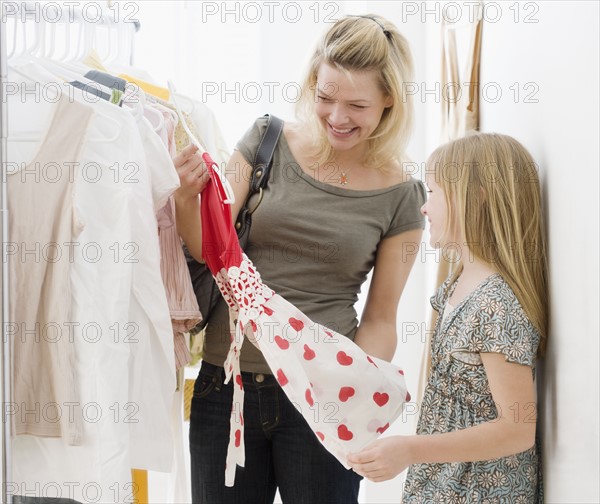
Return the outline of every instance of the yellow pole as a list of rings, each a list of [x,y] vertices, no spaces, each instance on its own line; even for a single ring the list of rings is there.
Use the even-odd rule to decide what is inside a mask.
[[[134,500],[133,501],[134,504],[149,504],[148,493],[148,475],[146,470],[132,469],[133,495]]]

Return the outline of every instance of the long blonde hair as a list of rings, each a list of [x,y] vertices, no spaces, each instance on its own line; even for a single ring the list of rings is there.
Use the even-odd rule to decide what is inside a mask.
[[[408,42],[398,31],[394,25],[382,17],[372,14],[361,16],[351,16],[340,19],[328,30],[319,42],[311,58],[308,71],[302,86],[302,94],[296,105],[297,117],[309,128],[315,148],[312,154],[316,156],[318,162],[323,164],[333,160],[333,150],[327,140],[326,132],[314,113],[316,92],[317,76],[321,64],[325,63],[343,71],[375,71],[378,77],[381,91],[394,100],[392,106],[385,109],[379,124],[369,139],[366,156],[363,161],[366,165],[381,168],[393,161],[404,161],[406,148],[413,126],[413,105],[412,96],[406,93],[406,84],[412,79],[413,63]]]
[[[447,222],[448,227],[456,224],[472,255],[496,268],[514,292],[523,309],[540,334],[539,355],[544,353],[548,325],[547,262],[540,184],[536,165],[531,155],[521,144],[510,136],[492,133],[474,133],[438,147],[431,155],[428,161],[428,170],[435,170],[436,182],[444,192],[449,214]],[[461,257],[453,274],[453,280],[459,276],[463,269]]]

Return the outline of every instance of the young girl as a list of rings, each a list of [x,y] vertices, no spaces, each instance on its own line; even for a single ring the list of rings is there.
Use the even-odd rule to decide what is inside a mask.
[[[396,317],[398,302],[416,255],[405,252],[421,240],[424,219],[419,210],[425,199],[424,186],[402,169],[412,121],[412,104],[402,92],[404,83],[411,80],[412,61],[407,41],[390,22],[376,15],[344,17],[330,27],[315,49],[304,84],[298,123],[286,123],[275,152],[269,183],[254,217],[246,252],[266,283],[313,320],[349,337],[367,353],[391,361],[397,344]],[[325,450],[296,407],[288,400],[261,353],[252,344],[243,345],[240,358],[244,390],[245,468],[238,467],[233,488],[224,485],[224,469],[229,438],[233,383],[223,384],[223,364],[230,346],[230,327],[227,306],[222,302],[211,314],[205,334],[202,365],[195,387],[190,420],[190,440],[193,502],[207,504],[272,503],[278,488],[284,503],[357,504],[360,476],[347,469]],[[192,146],[175,159],[182,185],[176,194],[177,226],[191,254],[200,260],[202,251],[198,195],[206,183],[206,169]],[[250,166],[267,123],[260,117],[239,142],[226,170],[236,196],[231,215],[236,216],[248,194]],[[362,284],[373,267],[373,275],[360,325],[354,307]]]
[[[547,327],[546,262],[539,182],[534,161],[522,145],[510,137],[497,134],[474,134],[440,147],[430,156],[426,178],[430,198],[421,210],[430,222],[431,245],[460,250],[458,268],[441,286],[430,302],[439,313],[432,342],[432,367],[422,403],[416,435],[383,438],[348,459],[357,473],[373,481],[389,480],[410,466],[404,489],[403,503],[461,502],[542,503],[540,460],[536,444],[536,396],[534,377],[536,356],[544,350]]]

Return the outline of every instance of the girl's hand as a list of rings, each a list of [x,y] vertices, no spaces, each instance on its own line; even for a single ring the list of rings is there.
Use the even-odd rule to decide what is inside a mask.
[[[204,189],[210,178],[208,171],[201,156],[199,155],[197,146],[192,145],[188,145],[182,152],[173,158],[173,162],[180,178],[180,186],[175,195],[184,199],[195,198]]]
[[[377,440],[360,452],[349,455],[347,461],[351,468],[358,474],[374,482],[380,482],[392,479],[406,469],[411,463],[409,449],[409,437],[405,436],[394,436]]]

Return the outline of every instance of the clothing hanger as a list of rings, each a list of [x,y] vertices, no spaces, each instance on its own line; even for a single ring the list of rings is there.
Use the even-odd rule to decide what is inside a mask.
[[[115,64],[120,61],[124,64],[132,66],[132,56],[135,33],[135,24],[131,23],[117,24],[117,48],[128,48],[128,51],[116,51],[114,57],[110,63]],[[122,56],[123,60],[119,60]]]
[[[94,26],[94,42],[93,47],[96,51],[98,58],[105,67],[113,51],[112,47],[117,45],[112,43],[113,27],[113,21],[105,17],[102,17],[100,23]],[[100,37],[106,41],[105,54],[100,54],[99,47],[97,43],[99,35],[105,35],[105,37]]]
[[[43,67],[56,78],[65,81],[81,80],[83,77],[81,73],[49,59],[39,57],[33,54],[31,54],[16,60],[30,61],[38,64]]]
[[[91,25],[87,23],[80,23],[80,29],[78,35],[78,40],[77,49],[69,62],[72,63],[78,62],[81,63],[84,58],[88,55],[92,48],[95,36],[95,25]]]
[[[208,169],[217,174],[217,178],[213,178],[217,184],[218,191],[222,201],[225,204],[231,204],[235,203],[235,197],[231,185],[222,173],[218,165],[214,162],[209,154],[189,129],[184,116],[175,96],[175,87],[171,81],[167,81],[168,86],[173,104],[184,129],[189,138],[191,143],[197,147]]]
[[[127,105],[128,109],[133,115],[136,120],[138,120],[145,116],[147,111],[151,109],[146,104],[146,100],[145,93],[140,89],[133,89],[127,86],[123,96],[123,103]],[[151,113],[157,112],[155,118],[159,119],[159,127],[154,129],[155,132],[160,130],[164,124],[164,120],[161,113],[153,109]]]
[[[33,61],[45,67],[52,73],[64,80],[71,80],[78,79],[81,74],[79,69],[65,67],[65,70],[57,66],[57,62],[46,57],[46,26],[44,21],[35,22],[33,33],[34,37],[34,43],[30,46],[28,45],[26,23],[21,23],[23,41],[22,50],[17,54],[14,50],[10,59],[13,63],[16,61]],[[51,48],[54,50],[55,44],[53,41]]]
[[[483,2],[480,0],[476,3],[477,5],[476,16],[474,20],[471,15],[471,9],[468,14],[462,13],[459,19],[455,21],[446,17],[445,12],[442,16],[442,25],[444,30],[446,31],[458,29],[466,27],[470,27],[476,24],[482,20],[483,16]],[[448,6],[444,8],[450,8]]]
[[[74,52],[71,52],[71,47],[69,47],[66,55],[64,61],[71,63],[76,61],[81,51],[82,45],[82,41],[84,34],[85,27],[83,23],[75,24],[76,28],[77,26],[76,44],[73,44],[74,48]]]
[[[44,31],[39,52],[40,52],[39,56],[42,58],[52,59],[53,54],[55,51],[56,43],[56,24],[54,23],[48,25]]]
[[[18,28],[19,24],[16,17],[9,16],[7,19],[6,23],[8,24],[8,19],[13,19],[13,25],[14,23],[13,32],[13,36],[12,47],[11,47],[9,52],[7,52],[7,60],[13,57],[16,51],[17,45],[17,36],[19,31]]]
[[[179,122],[179,117],[177,111],[171,108],[166,106],[162,103],[157,102],[155,97],[151,95],[146,95],[147,102],[160,111],[170,114],[175,123]]]
[[[66,61],[70,51],[71,47],[71,26],[67,24],[66,26],[65,24],[65,48],[63,54],[59,57],[55,58],[56,61],[61,62],[61,63]]]
[[[45,37],[46,25],[44,20],[40,19],[39,22],[36,22],[34,31],[35,37],[33,46],[26,51],[30,54],[33,55],[40,51]]]
[[[15,33],[14,37],[15,41],[15,50],[11,52],[10,58],[16,57],[17,58],[30,54],[37,44],[38,36],[38,26],[40,25],[35,25],[33,29],[34,42],[31,47],[32,48],[28,47],[27,24],[23,22],[20,23],[19,21],[15,19]],[[22,26],[21,33],[21,45],[18,52],[16,48],[18,44],[16,43],[17,39],[18,26]]]
[[[109,20],[108,24],[110,37],[114,48],[104,61],[107,68],[112,64],[116,64],[120,61],[124,64],[131,66],[131,58],[132,46],[136,30],[136,26],[135,23],[116,23],[112,20]],[[113,41],[113,37],[116,39]]]
[[[121,126],[119,122],[112,117],[105,114],[95,107],[94,113],[98,115],[111,124],[111,131],[115,131],[115,134],[111,137],[90,138],[88,141],[96,143],[112,143],[118,141],[121,133]],[[39,136],[30,136],[26,134],[18,134],[14,135],[10,134],[8,138],[9,142],[39,142],[40,140]],[[41,82],[22,68],[16,67],[15,65],[9,64],[10,71],[20,75],[30,82]],[[46,96],[54,102],[58,101],[59,97],[63,94],[63,91],[56,87],[52,86],[46,86],[45,91]]]
[[[31,55],[24,61],[37,64],[42,67],[52,75],[55,81],[73,85],[74,87],[78,87],[88,93],[88,97],[95,97],[109,102],[113,92],[112,89],[84,76],[81,72],[79,68],[74,69],[65,64]],[[96,99],[92,98],[92,103]]]
[[[144,115],[149,116],[147,115],[153,116],[157,120],[154,122],[150,122],[154,125],[156,121],[157,126],[153,128],[156,133],[160,132],[164,127],[165,120],[163,115],[160,111],[153,107],[146,97],[146,93],[139,89],[139,95],[141,99],[141,103],[143,110]]]

